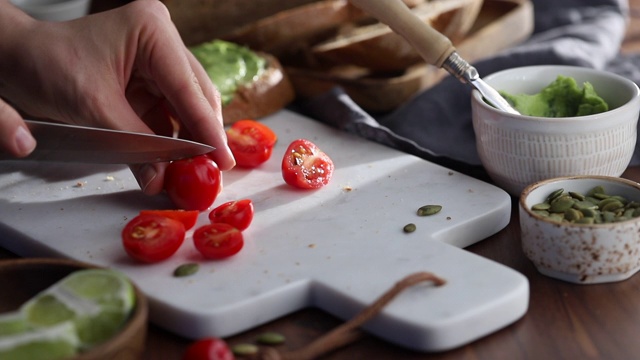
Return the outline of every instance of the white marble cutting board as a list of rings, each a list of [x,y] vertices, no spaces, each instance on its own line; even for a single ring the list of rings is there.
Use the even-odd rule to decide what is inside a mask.
[[[245,234],[246,245],[236,257],[221,261],[203,260],[195,249],[189,236],[177,254],[165,262],[145,266],[128,259],[120,243],[120,229],[142,209],[171,207],[165,196],[148,197],[142,194],[127,167],[119,166],[17,162],[0,162],[0,245],[23,256],[62,256],[120,269],[132,278],[151,299],[151,321],[172,332],[193,339],[209,335],[227,337],[306,307],[316,307],[347,320],[402,278],[417,271],[430,271],[448,281],[443,287],[417,286],[406,291],[385,308],[382,314],[366,325],[367,331],[386,340],[418,351],[440,351],[463,345],[518,320],[528,310],[529,282],[518,272],[461,249],[503,229],[509,221],[511,201],[506,192],[481,181],[326,126],[287,110],[263,119],[280,136],[272,159],[255,170],[235,169],[224,174],[225,188],[214,205],[240,198],[252,198],[256,210],[254,221]],[[296,138],[309,138],[333,158],[336,168],[331,184],[317,191],[300,191],[283,184],[279,166],[285,148]],[[201,263],[200,271],[192,277],[176,278],[171,275],[177,265],[193,261]],[[442,212],[432,217],[417,217],[416,210],[426,204],[442,204]],[[417,225],[415,233],[405,234],[402,227],[411,221]],[[207,222],[207,213],[200,214],[199,225]]]

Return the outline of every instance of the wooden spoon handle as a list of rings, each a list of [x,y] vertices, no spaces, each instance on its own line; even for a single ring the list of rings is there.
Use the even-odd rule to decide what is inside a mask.
[[[443,62],[456,50],[449,39],[413,14],[409,8],[400,0],[349,0],[352,4],[360,8],[387,25],[411,44],[427,63],[434,65],[438,67],[442,67]]]

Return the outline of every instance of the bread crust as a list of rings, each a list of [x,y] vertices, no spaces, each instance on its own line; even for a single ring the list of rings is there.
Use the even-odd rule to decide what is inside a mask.
[[[347,0],[325,0],[289,9],[241,27],[223,36],[222,39],[243,45],[255,50],[263,51],[279,57],[289,52],[291,47],[297,44],[310,44],[329,34],[342,24],[354,21],[362,18],[366,15],[359,9],[350,4]]]

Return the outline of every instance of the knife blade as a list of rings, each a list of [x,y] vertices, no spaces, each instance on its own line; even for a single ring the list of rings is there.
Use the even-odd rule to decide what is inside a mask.
[[[22,158],[16,158],[4,153],[0,153],[0,160],[23,160],[57,162],[68,162],[106,164],[134,164],[172,161],[208,153],[216,148],[192,141],[150,134],[96,128],[30,120],[25,120],[29,129],[37,142],[36,148],[29,156]]]

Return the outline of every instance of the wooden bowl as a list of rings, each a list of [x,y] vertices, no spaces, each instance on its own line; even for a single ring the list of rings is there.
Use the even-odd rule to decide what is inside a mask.
[[[72,260],[47,258],[25,258],[0,261],[0,288],[3,294],[0,298],[0,313],[14,311],[38,293],[76,270],[94,268],[98,266]],[[147,300],[143,293],[134,285],[136,297],[136,305],[128,322],[120,332],[109,340],[77,356],[74,360],[114,359],[125,360],[141,358],[145,343],[147,328],[148,306]]]

